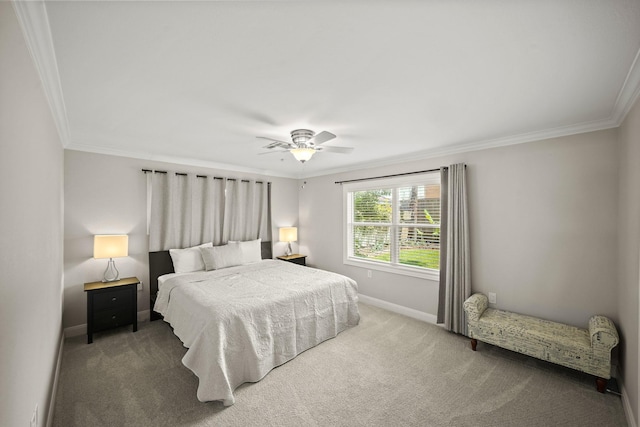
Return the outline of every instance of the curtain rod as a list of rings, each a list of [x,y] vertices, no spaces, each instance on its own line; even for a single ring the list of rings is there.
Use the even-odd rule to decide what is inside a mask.
[[[169,172],[158,170],[142,169],[142,172],[146,174],[147,173],[155,173],[166,174]],[[218,177],[214,176],[213,179],[221,180],[225,179],[229,181],[236,181],[239,179],[233,178],[228,178]],[[175,172],[176,177],[177,176],[187,176],[187,173]],[[196,175],[197,178],[209,178],[208,176],[204,175]],[[242,179],[241,182],[250,182],[252,181],[248,180]],[[257,180],[256,183],[263,183],[263,181]],[[271,182],[267,182],[268,185],[271,185]]]
[[[411,175],[432,172],[440,171],[441,167],[436,169],[433,169],[418,171],[403,173],[372,177],[366,178],[354,179],[350,180],[336,181],[335,184],[341,184],[345,183],[365,181],[393,177]],[[444,169],[448,169],[446,166]]]

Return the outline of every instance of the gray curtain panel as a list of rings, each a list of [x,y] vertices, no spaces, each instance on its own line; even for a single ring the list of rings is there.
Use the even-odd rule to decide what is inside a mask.
[[[150,186],[149,239],[149,251],[156,251],[190,247],[208,242],[218,245],[225,243],[229,240],[251,240],[260,238],[264,241],[270,241],[270,192],[268,183],[208,177],[198,177],[192,174],[167,173],[153,173]]]
[[[438,314],[438,323],[444,323],[446,330],[466,335],[467,329],[465,314],[463,308],[463,302],[471,295],[469,228],[467,194],[466,183],[466,169],[464,164],[454,164],[449,167],[445,174],[446,192],[447,201],[441,200],[441,204],[447,207],[445,226],[446,231],[441,231],[441,236],[446,236],[446,247],[441,249],[441,265],[440,296]]]
[[[213,245],[221,245],[223,241],[223,226],[222,222],[224,217],[224,213],[226,205],[225,197],[226,179],[207,179],[208,183],[207,193],[210,201],[214,201],[206,204],[207,208],[207,212],[205,218],[207,218],[208,224]],[[202,242],[208,242],[205,238]]]
[[[445,313],[446,284],[447,250],[448,222],[448,167],[441,167],[440,170],[441,188],[440,197],[441,208],[440,249],[440,262],[439,269],[440,273],[439,282],[439,292],[437,316],[437,323],[440,324],[444,323]]]
[[[270,194],[268,182],[242,181],[227,181],[223,227],[223,241],[245,241],[260,238],[264,241],[270,241],[270,215],[268,211]]]

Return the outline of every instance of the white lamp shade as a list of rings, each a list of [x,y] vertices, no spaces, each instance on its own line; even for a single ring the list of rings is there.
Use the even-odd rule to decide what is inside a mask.
[[[297,241],[297,228],[295,227],[284,227],[279,229],[279,240],[283,242],[290,242]]]
[[[93,257],[97,259],[108,258],[124,257],[128,256],[128,235],[94,235],[94,252]]]

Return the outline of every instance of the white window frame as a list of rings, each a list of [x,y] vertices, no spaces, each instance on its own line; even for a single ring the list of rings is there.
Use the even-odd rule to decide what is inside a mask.
[[[343,264],[368,269],[438,281],[440,276],[439,270],[412,266],[391,262],[378,262],[348,255],[353,245],[353,235],[350,231],[352,215],[352,206],[349,193],[359,191],[376,190],[388,188],[393,188],[394,196],[394,201],[397,200],[397,188],[406,185],[440,184],[440,172],[429,173],[404,176],[343,184]],[[393,214],[391,233],[395,234],[393,228],[397,226],[398,204],[394,202],[392,206]],[[395,251],[397,237],[392,237],[391,242],[391,251]],[[382,224],[372,223],[371,225],[377,226]],[[401,224],[406,227],[413,224]],[[426,224],[418,224],[420,228]]]

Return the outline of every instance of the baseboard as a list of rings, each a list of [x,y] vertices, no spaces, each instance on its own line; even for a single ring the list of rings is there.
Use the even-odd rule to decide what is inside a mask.
[[[60,336],[59,349],[57,356],[56,366],[54,376],[49,402],[49,406],[47,416],[46,427],[52,427],[53,419],[55,411],[55,405],[57,394],[58,385],[61,367],[65,334],[61,332]]]
[[[81,335],[86,335],[87,331],[87,325],[85,324],[80,324],[82,325],[78,325],[70,327],[64,329],[64,337],[67,338],[73,337]]]
[[[419,320],[432,324],[437,324],[437,316],[423,312],[375,298],[361,294],[357,294],[360,302],[381,308]]]
[[[82,324],[80,325],[73,326],[64,329],[64,337],[68,338],[87,334],[87,324]],[[145,310],[137,312],[137,318],[138,322],[148,321],[150,317],[150,310]]]
[[[150,319],[150,310],[145,310],[137,312],[137,318],[138,322],[147,321]]]
[[[619,383],[621,391],[621,398],[623,406],[624,411],[627,421],[629,427],[638,427],[635,419],[633,413],[631,405],[623,383],[624,382]]]

